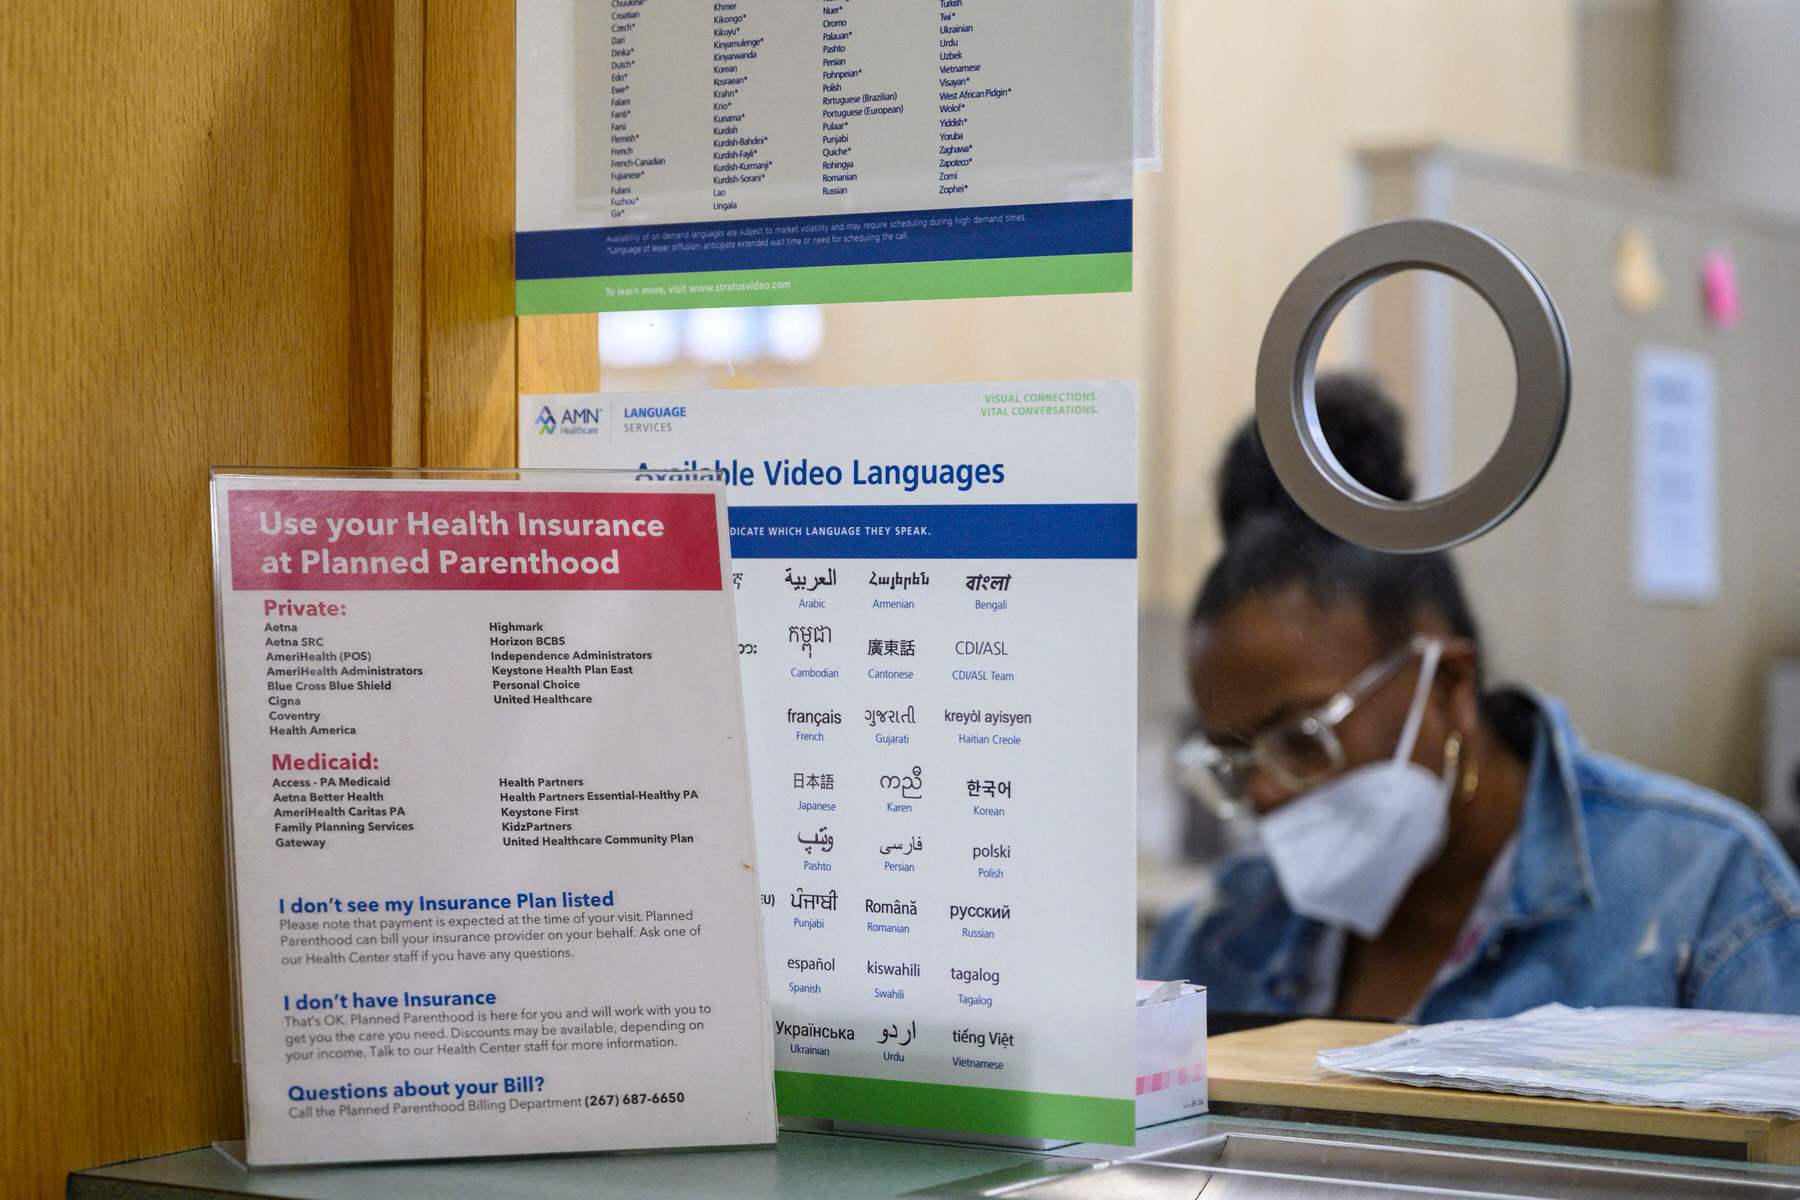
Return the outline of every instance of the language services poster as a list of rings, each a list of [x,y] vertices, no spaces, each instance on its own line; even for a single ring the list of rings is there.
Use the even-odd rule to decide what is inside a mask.
[[[1115,0],[938,0],[879,4],[730,0],[701,4],[624,0],[522,0],[516,7],[516,312],[532,314],[1131,290],[1134,25],[1132,5]]]
[[[630,468],[649,480],[713,475],[726,481],[763,891],[778,1103],[784,1114],[1015,1136],[1130,1143],[1134,1135],[1136,436],[1133,388],[1126,383],[1083,381],[889,388],[521,397],[519,438],[525,465]]]
[[[771,1142],[775,1130],[754,854],[721,497],[717,487],[544,478],[446,480],[217,473],[213,486],[217,618],[249,1161],[254,1165]]]

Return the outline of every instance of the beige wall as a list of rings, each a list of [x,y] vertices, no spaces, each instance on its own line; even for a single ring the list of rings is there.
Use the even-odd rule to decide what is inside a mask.
[[[1282,289],[1312,255],[1349,229],[1355,209],[1351,165],[1356,147],[1434,135],[1560,160],[1574,149],[1574,7],[1559,0],[1389,0],[1352,4],[1324,0],[1249,5],[1170,4],[1167,155],[1174,164],[1167,203],[1180,217],[1164,250],[1176,267],[1167,313],[1170,393],[1162,399],[1170,450],[1167,553],[1149,584],[1149,598],[1169,605],[1184,602],[1216,547],[1211,523],[1210,470],[1221,439],[1251,410],[1255,359],[1266,320]]]
[[[1793,314],[1800,309],[1800,222],[1744,210],[1664,184],[1450,150],[1383,156],[1371,166],[1390,196],[1434,172],[1441,179],[1438,215],[1488,230],[1531,263],[1562,311],[1571,343],[1572,395],[1569,421],[1556,463],[1538,491],[1505,525],[1457,552],[1498,678],[1525,681],[1563,697],[1586,736],[1597,747],[1757,803],[1764,675],[1771,656],[1800,651],[1800,476],[1791,468],[1800,437],[1800,386],[1794,370]],[[1706,604],[1646,603],[1633,587],[1636,354],[1648,345],[1704,354],[1716,376],[1719,595]],[[1442,410],[1440,445],[1458,476],[1478,468],[1507,418],[1494,381],[1509,370],[1507,346],[1475,336],[1473,299],[1436,327],[1444,389],[1420,395],[1424,407]],[[1630,227],[1649,239],[1665,288],[1661,304],[1630,312],[1615,299],[1613,263],[1619,234]],[[1700,263],[1715,249],[1735,258],[1744,316],[1731,330],[1715,328],[1701,312]],[[1405,349],[1417,350],[1431,336],[1417,324]],[[1402,374],[1403,364],[1384,365],[1378,345],[1374,360],[1386,374]]]
[[[1718,195],[1792,215],[1800,215],[1800,77],[1793,57],[1800,42],[1800,5],[1790,0],[1670,0],[1671,160],[1674,171],[1684,182]]]
[[[1578,157],[1586,165],[1650,175],[1667,174],[1673,157],[1671,84],[1674,48],[1670,0],[1582,0],[1578,12]]]

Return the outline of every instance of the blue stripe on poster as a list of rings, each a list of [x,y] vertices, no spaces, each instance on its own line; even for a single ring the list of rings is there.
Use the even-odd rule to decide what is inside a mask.
[[[736,558],[1096,559],[1136,559],[1137,514],[1135,504],[974,504],[781,506],[732,505],[729,512],[731,553]]]
[[[1132,201],[1123,199],[985,207],[521,232],[516,235],[516,276],[519,280],[1049,256],[1129,252],[1132,248]]]

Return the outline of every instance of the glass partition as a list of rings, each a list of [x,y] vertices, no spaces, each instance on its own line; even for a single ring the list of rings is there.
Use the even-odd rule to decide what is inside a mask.
[[[1503,1015],[1545,1003],[1800,1010],[1800,891],[1791,859],[1799,817],[1793,653],[1800,649],[1800,480],[1787,461],[1800,439],[1791,328],[1800,304],[1800,218],[1719,198],[1733,181],[1682,174],[1668,61],[1674,28],[1661,6],[1613,6],[1607,17],[1505,6],[1167,6],[1163,34],[1161,170],[1136,177],[1135,288],[1130,294],[613,314],[596,322],[602,391],[1110,378],[1140,381],[1139,911],[1145,969],[1207,982],[1215,1010],[1424,1020]],[[1522,507],[1485,535],[1445,551],[1391,554],[1324,531],[1290,496],[1255,431],[1258,353],[1282,292],[1315,254],[1354,229],[1405,216],[1480,229],[1531,267],[1567,329],[1570,406],[1552,466]],[[1457,278],[1417,271],[1390,277],[1339,313],[1318,353],[1317,434],[1346,475],[1380,497],[1425,500],[1469,487],[1537,394],[1518,358],[1532,352]],[[1710,113],[1719,135],[1753,143],[1774,135],[1738,113]],[[1548,62],[1578,86],[1544,87]]]

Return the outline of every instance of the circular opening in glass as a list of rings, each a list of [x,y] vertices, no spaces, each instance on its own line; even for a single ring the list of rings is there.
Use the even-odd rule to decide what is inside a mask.
[[[1495,455],[1516,407],[1517,374],[1512,346],[1498,316],[1483,298],[1459,279],[1432,270],[1407,270],[1382,278],[1353,297],[1335,320],[1324,342],[1318,372],[1325,411],[1321,420],[1325,442],[1349,476],[1374,492],[1392,499],[1425,500],[1463,486]],[[1404,463],[1396,463],[1378,447],[1390,439],[1357,414],[1368,403],[1358,395],[1360,379],[1374,384],[1400,409],[1404,422]]]

